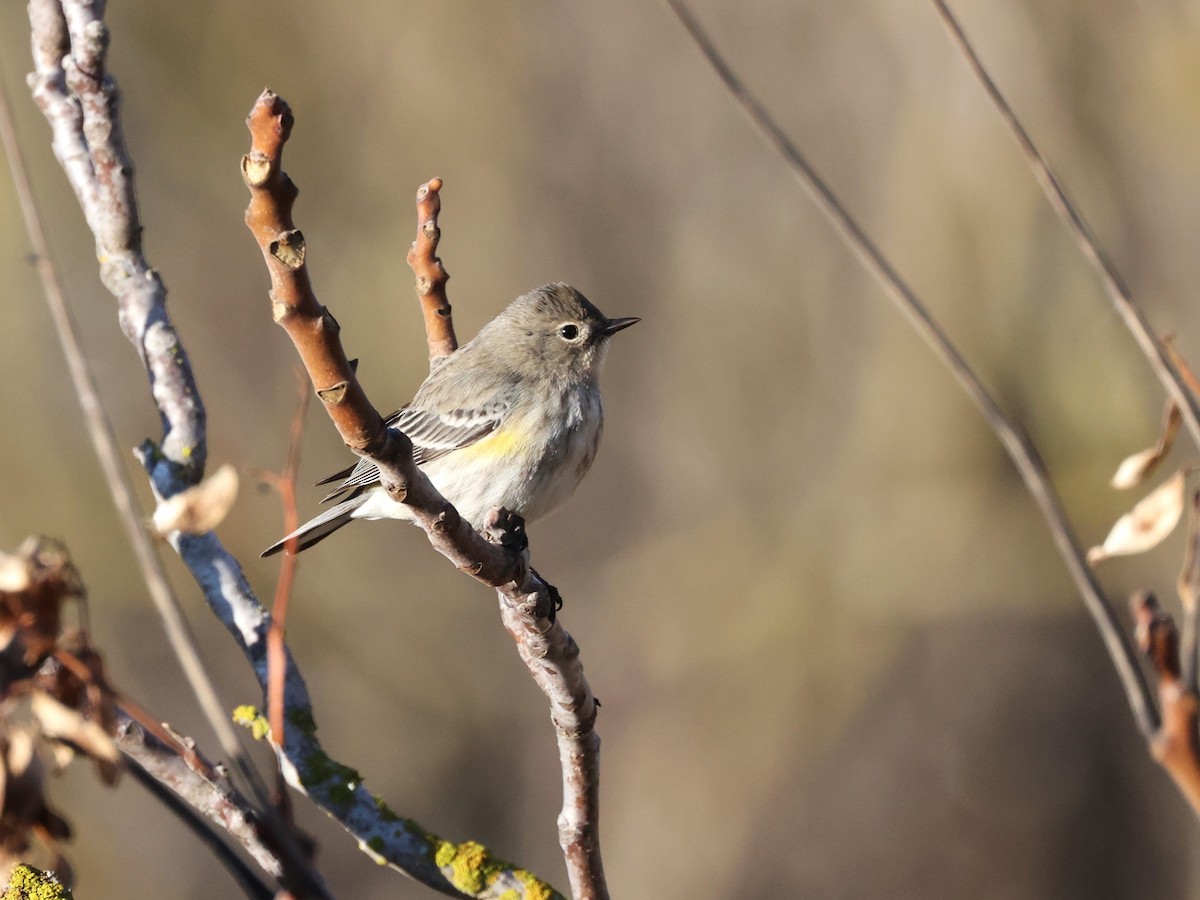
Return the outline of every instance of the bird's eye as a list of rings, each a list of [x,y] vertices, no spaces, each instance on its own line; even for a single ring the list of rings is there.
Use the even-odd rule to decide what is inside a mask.
[[[574,341],[579,335],[579,327],[571,322],[560,326],[557,333],[565,340],[570,341]]]

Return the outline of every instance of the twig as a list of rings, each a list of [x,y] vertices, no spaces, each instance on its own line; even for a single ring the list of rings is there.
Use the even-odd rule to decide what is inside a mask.
[[[446,294],[446,283],[449,277],[441,261],[436,254],[441,234],[438,221],[441,206],[439,194],[443,180],[435,177],[419,188],[416,197],[418,216],[417,235],[407,255],[407,261],[416,276],[415,287],[423,313],[431,368],[455,351],[458,345],[453,326],[451,307]]]
[[[1038,507],[1073,580],[1099,630],[1119,676],[1138,727],[1149,742],[1160,726],[1153,696],[1137,661],[1136,655],[1112,607],[1093,576],[1037,449],[1018,424],[1005,414],[915,294],[786,135],[729,66],[682,0],[664,0],[760,134],[774,147],[832,225],[946,367],[974,403],[1001,442]]]
[[[278,879],[282,874],[282,867],[278,858],[259,838],[254,825],[255,815],[252,808],[227,781],[221,780],[207,763],[193,751],[193,756],[207,771],[189,764],[175,749],[152,736],[122,710],[118,715],[117,744],[125,755],[132,773],[209,845],[250,896],[273,896],[274,892],[264,886],[202,821],[211,821],[235,839],[265,871]]]
[[[1072,232],[1083,254],[1097,271],[1113,305],[1144,354],[1167,393],[1178,406],[1196,445],[1200,447],[1200,401],[1189,388],[1180,372],[1101,246],[1052,169],[987,71],[958,21],[944,0],[931,0],[939,17],[949,32],[953,42],[962,53],[1015,139],[1055,211]]]
[[[1163,716],[1161,728],[1151,737],[1150,746],[1155,759],[1174,781],[1196,815],[1200,817],[1200,734],[1197,729],[1200,706],[1196,693],[1188,688],[1180,676],[1178,636],[1173,619],[1161,609],[1153,595],[1147,592],[1140,592],[1131,598],[1131,607],[1135,620],[1139,645],[1150,661],[1158,677],[1158,694]]]
[[[140,232],[130,179],[133,168],[121,141],[115,81],[103,73],[106,32],[88,4],[70,3],[70,35],[59,4],[45,0],[32,0],[30,10],[37,73],[30,78],[34,96],[53,129],[55,150],[74,186],[96,235],[103,280],[118,299],[122,324],[146,364],[167,431],[162,444],[163,457],[176,463],[161,474],[170,474],[177,490],[199,479],[204,465],[204,412],[182,349],[163,309],[165,290],[140,253]],[[253,787],[258,780],[223,709],[159,557],[143,526],[129,475],[121,461],[115,434],[100,397],[53,264],[13,128],[8,99],[0,90],[0,129],[43,289],[92,441],[123,525],[175,655],[223,749]],[[186,401],[163,402],[169,384],[177,384]]]
[[[292,545],[282,558],[272,609],[272,623],[268,633],[268,682],[267,699],[268,717],[273,735],[281,742],[285,733],[284,713],[286,652],[285,639],[287,614],[298,560]],[[307,388],[307,380],[300,377],[298,381],[299,404],[293,417],[286,464],[283,474],[273,482],[280,495],[284,516],[284,534],[290,534],[298,528],[299,522],[296,498],[296,489],[304,424],[311,396]],[[278,801],[286,802],[282,794]]]
[[[1198,658],[1200,639],[1200,569],[1200,491],[1193,493],[1190,510],[1187,542],[1184,562],[1178,579],[1177,588],[1184,613],[1184,622],[1181,655],[1181,675],[1184,686],[1192,693],[1200,695],[1200,686],[1198,682]]]
[[[574,644],[559,624],[550,622],[555,592],[502,542],[489,542],[468,525],[413,463],[411,442],[403,434],[385,427],[376,409],[370,404],[346,360],[333,318],[313,295],[304,259],[303,239],[292,222],[291,207],[298,191],[282,170],[281,153],[294,121],[285,101],[265,90],[247,118],[252,148],[243,161],[243,175],[252,196],[245,220],[260,246],[271,277],[274,318],[291,337],[322,401],[347,447],[378,465],[384,486],[397,498],[407,503],[433,546],[462,570],[499,591],[502,609],[525,620],[513,632],[522,656],[539,686],[551,697],[564,769],[564,810],[559,827],[575,898],[607,898],[600,861],[595,784],[598,780],[598,740],[593,729],[596,705],[582,673]],[[545,637],[544,647],[534,647],[534,635]],[[495,517],[488,530],[501,530],[503,524]]]

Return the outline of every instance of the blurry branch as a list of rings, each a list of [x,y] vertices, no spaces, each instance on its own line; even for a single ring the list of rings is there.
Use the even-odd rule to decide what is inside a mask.
[[[1044,157],[986,69],[958,20],[943,0],[932,0],[937,14],[1019,146],[1056,213],[1072,232],[1085,258],[1095,267],[1114,307],[1137,342],[1170,397],[1158,443],[1137,460],[1138,482],[1169,449],[1181,414],[1196,445],[1200,447],[1200,407],[1194,375],[1168,339],[1159,340],[1139,306]],[[1151,662],[1157,677],[1162,722],[1148,738],[1153,756],[1175,782],[1196,815],[1200,817],[1200,735],[1197,731],[1199,701],[1197,684],[1198,596],[1200,592],[1200,494],[1193,494],[1187,550],[1177,587],[1185,611],[1182,648],[1174,620],[1160,609],[1154,597],[1145,591],[1132,598],[1139,645]],[[1152,510],[1141,536],[1148,544],[1161,532],[1170,532],[1182,509],[1184,477],[1191,467],[1186,467],[1142,500],[1134,510],[1116,524],[1135,519],[1140,507]]]
[[[107,31],[89,3],[33,0],[29,7],[36,71],[29,79],[34,97],[52,128],[54,150],[76,192],[96,239],[102,280],[118,300],[121,324],[146,366],[166,431],[162,445],[146,453],[159,461],[151,467],[161,493],[168,496],[199,480],[205,463],[204,413],[187,360],[164,309],[165,287],[141,254],[141,231],[133,193],[132,170],[117,116],[118,96],[115,81],[104,73]],[[144,528],[129,474],[122,462],[114,432],[101,401],[53,264],[13,129],[7,98],[0,94],[0,128],[39,275],[91,438],[123,525],[171,645],[204,712],[229,757],[251,777],[244,751],[227,719],[156,550]]]
[[[264,870],[277,879],[283,876],[283,867],[278,857],[260,840],[252,807],[228,782],[193,752],[188,757],[203,763],[204,768],[188,763],[181,754],[146,731],[124,712],[119,712],[116,742],[126,758],[128,769],[136,780],[186,824],[190,831],[216,855],[249,898],[271,898],[276,894],[218,836],[206,820],[221,828],[244,848]]]
[[[260,246],[272,283],[271,299],[274,319],[290,336],[334,425],[349,449],[379,466],[381,482],[393,497],[408,504],[432,545],[462,571],[498,590],[503,619],[536,683],[550,699],[563,768],[564,804],[558,827],[575,898],[607,898],[598,844],[598,737],[593,729],[597,705],[584,678],[575,643],[552,618],[557,592],[527,567],[522,531],[512,517],[494,513],[488,524],[491,542],[469,526],[413,463],[411,441],[402,433],[388,428],[366,397],[342,348],[335,319],[315,298],[305,263],[305,241],[291,218],[297,189],[282,169],[281,155],[294,121],[286,102],[268,90],[258,98],[247,120],[252,146],[241,167],[251,195],[245,221]],[[514,872],[495,859],[483,863],[494,874],[464,881],[461,866],[471,854],[486,856],[484,848],[472,843],[455,846],[441,842],[435,858],[458,889],[472,896],[497,891],[496,880],[502,876],[525,897],[547,889],[526,873]],[[436,237],[436,223],[419,204],[419,229],[427,237]],[[449,325],[449,316],[433,318],[435,329],[426,333],[433,353],[443,321]],[[425,248],[415,247],[412,256],[417,266],[432,255],[432,240]],[[418,193],[418,204],[438,195],[436,179]]]
[[[1200,694],[1200,685],[1198,681],[1198,653],[1200,606],[1200,491],[1193,493],[1190,508],[1188,537],[1184,561],[1177,583],[1177,588],[1184,614],[1184,624],[1181,655],[1181,678],[1187,690],[1194,694]]]
[[[786,135],[729,66],[682,0],[664,0],[760,134],[774,147],[815,203],[975,404],[1008,453],[1047,524],[1069,572],[1099,630],[1122,683],[1137,724],[1146,741],[1151,741],[1159,728],[1159,714],[1133,648],[1112,607],[1090,569],[1038,451],[1024,430],[1005,414],[923,304]]]
[[[298,560],[294,553],[288,551],[282,559],[272,609],[272,623],[268,633],[268,677],[267,704],[269,724],[277,741],[282,740],[286,727],[284,721],[286,650],[285,639],[287,614]],[[305,378],[298,372],[297,385],[300,400],[292,421],[287,457],[283,474],[270,479],[280,495],[284,516],[284,534],[290,534],[298,528],[299,522],[296,499],[296,489],[304,424],[311,397]],[[278,802],[287,802],[281,793]]]
[[[451,308],[446,292],[446,283],[449,277],[441,261],[436,254],[441,235],[438,220],[441,206],[439,194],[443,180],[435,177],[419,188],[417,195],[418,225],[417,235],[407,255],[407,261],[416,276],[415,288],[420,302],[424,319],[431,368],[454,352],[458,346],[452,321]]]
[[[1181,676],[1178,634],[1172,617],[1161,609],[1153,595],[1140,591],[1131,601],[1139,645],[1150,661],[1158,679],[1158,693],[1163,715],[1162,725],[1150,741],[1151,751],[1155,759],[1172,778],[1196,815],[1200,818],[1200,738],[1197,731],[1199,701],[1195,691],[1189,688]]]
[[[957,19],[943,0],[931,0],[938,15],[1014,137],[1054,209],[1073,234],[1083,254],[1097,271],[1114,307],[1135,339],[1171,399],[1180,409],[1196,446],[1200,448],[1200,402],[1175,364],[1163,341],[1157,338],[1143,311],[1135,302],[1130,292],[1048,163],[987,71]]]

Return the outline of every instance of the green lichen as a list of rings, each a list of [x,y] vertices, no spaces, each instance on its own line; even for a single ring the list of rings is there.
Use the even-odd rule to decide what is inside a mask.
[[[385,847],[385,840],[380,836],[376,835],[368,840],[366,843],[369,848],[377,854],[382,854]]]
[[[385,801],[379,797],[373,797],[376,806],[381,818],[386,822],[395,822],[404,821],[401,817],[391,810]]]
[[[484,846],[474,841],[468,841],[458,844],[438,839],[433,860],[440,869],[448,870],[447,875],[454,886],[465,893],[475,895],[494,883],[502,874],[509,873],[520,882],[524,889],[524,897],[530,900],[562,900],[561,895],[526,870],[514,868],[511,864],[497,857],[492,856]],[[502,894],[503,900],[518,900],[522,895],[513,889]]]
[[[24,864],[18,864],[12,872],[7,889],[3,895],[3,900],[72,900],[72,893],[51,874]]]
[[[335,761],[322,751],[316,751],[306,757],[299,772],[302,784],[312,793],[323,793],[330,803],[337,806],[348,806],[352,801],[355,790],[362,784],[362,777],[356,770]]]
[[[302,733],[310,736],[316,732],[316,725],[312,715],[311,709],[307,707],[298,707],[287,711],[286,718],[288,723]]]
[[[512,873],[525,889],[525,900],[564,900],[560,894],[527,870],[517,869]]]
[[[255,740],[262,740],[269,737],[271,733],[269,723],[256,706],[246,704],[236,707],[231,715],[234,723],[247,727]]]

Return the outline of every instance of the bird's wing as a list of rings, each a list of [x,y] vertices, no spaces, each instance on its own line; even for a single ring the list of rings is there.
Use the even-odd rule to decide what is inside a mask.
[[[439,411],[406,406],[386,418],[384,423],[406,434],[412,442],[414,462],[420,465],[475,443],[496,429],[506,414],[511,403],[509,398],[499,399],[477,408]],[[341,479],[345,479],[339,486],[322,499],[323,503],[351,492],[356,492],[379,482],[376,464],[361,458],[355,465],[324,479],[317,484],[326,484]]]

